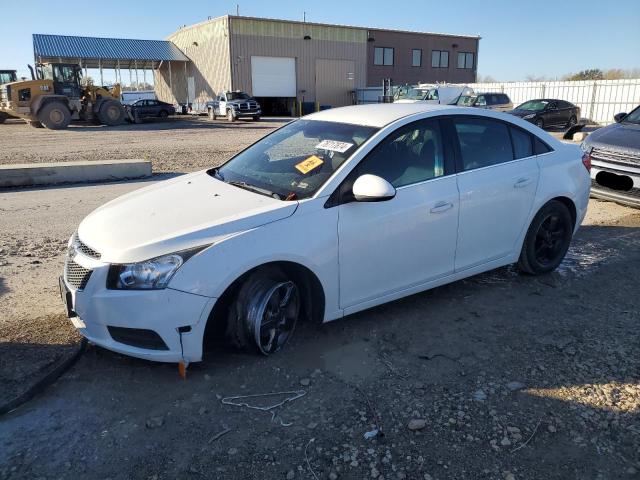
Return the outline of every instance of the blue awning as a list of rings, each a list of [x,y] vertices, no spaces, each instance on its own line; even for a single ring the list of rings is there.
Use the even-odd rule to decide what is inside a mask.
[[[88,68],[97,68],[101,66],[105,68],[143,68],[153,68],[163,61],[174,61],[185,62],[189,60],[179,48],[170,41],[160,40],[146,40],[88,37],[57,35],[33,34],[34,53],[36,61],[44,63],[51,62],[66,62],[79,63]]]

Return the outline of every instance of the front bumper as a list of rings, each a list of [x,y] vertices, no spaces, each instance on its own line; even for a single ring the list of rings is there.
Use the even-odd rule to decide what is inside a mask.
[[[591,181],[591,197],[613,201],[617,203],[640,208],[640,167],[626,167],[621,165],[604,162],[592,158]],[[602,173],[612,174],[619,178],[629,178],[632,184],[627,181],[631,187],[630,189],[625,188],[629,185],[621,185],[625,189],[613,188],[614,184],[610,183],[611,177],[605,177]]]
[[[196,362],[202,360],[203,340],[204,332],[209,314],[215,302],[214,298],[188,293],[168,288],[161,290],[107,290],[106,283],[109,265],[85,256],[79,252],[72,261],[92,272],[83,289],[74,288],[66,277],[63,281],[70,294],[70,309],[78,315],[70,319],[79,332],[88,340],[100,346],[118,353],[149,360],[165,362]],[[162,349],[144,348],[114,340],[108,328],[119,327],[126,329],[150,330],[158,335],[167,347]]]
[[[262,114],[261,109],[249,110],[242,110],[234,109],[234,115],[238,118],[248,117],[261,116]]]

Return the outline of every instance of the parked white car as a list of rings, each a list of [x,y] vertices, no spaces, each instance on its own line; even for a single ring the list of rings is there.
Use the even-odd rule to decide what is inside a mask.
[[[146,359],[171,362],[193,362],[202,360],[204,332],[221,331],[234,346],[270,354],[282,348],[301,318],[327,322],[405,296],[516,262],[524,272],[541,275],[559,266],[587,210],[590,182],[587,162],[577,146],[563,144],[535,126],[516,117],[486,110],[406,104],[379,104],[330,109],[293,121],[253,144],[220,167],[156,183],[109,202],[86,217],[70,241],[61,291],[73,323],[88,340],[114,351]]]
[[[438,85],[422,90],[420,87],[412,90],[413,95],[397,100],[393,103],[417,103],[438,104],[447,105],[456,103],[461,96],[468,96],[473,95],[474,91],[471,87],[459,85],[446,85]],[[418,96],[414,93],[422,91],[425,93],[421,96]]]

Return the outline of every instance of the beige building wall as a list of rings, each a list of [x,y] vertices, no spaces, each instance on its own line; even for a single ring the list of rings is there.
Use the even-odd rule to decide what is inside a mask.
[[[229,18],[225,16],[183,28],[168,37],[191,61],[185,65],[180,62],[171,62],[171,89],[169,85],[169,66],[166,61],[155,74],[155,85],[157,96],[161,100],[173,103],[183,103],[188,102],[203,103],[213,99],[220,91],[229,89],[231,85],[231,65],[229,53]],[[192,85],[193,89],[189,92],[188,82],[189,77],[193,78]]]
[[[337,82],[354,89],[366,86],[367,35],[365,29],[337,26],[318,25],[305,23],[230,16],[229,20],[231,39],[230,43],[232,88],[252,93],[251,56],[292,57],[296,59],[296,84],[298,100],[313,101],[317,99],[316,84],[316,67],[321,64],[330,65],[319,60],[340,60],[352,62],[354,71],[349,73],[349,82]],[[305,40],[306,35],[311,39]]]

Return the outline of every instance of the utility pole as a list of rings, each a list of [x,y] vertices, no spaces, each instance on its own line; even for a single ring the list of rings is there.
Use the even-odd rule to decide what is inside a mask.
[[[303,23],[306,23],[306,11],[303,11]]]
[[[239,16],[239,4],[236,4],[236,16]]]

